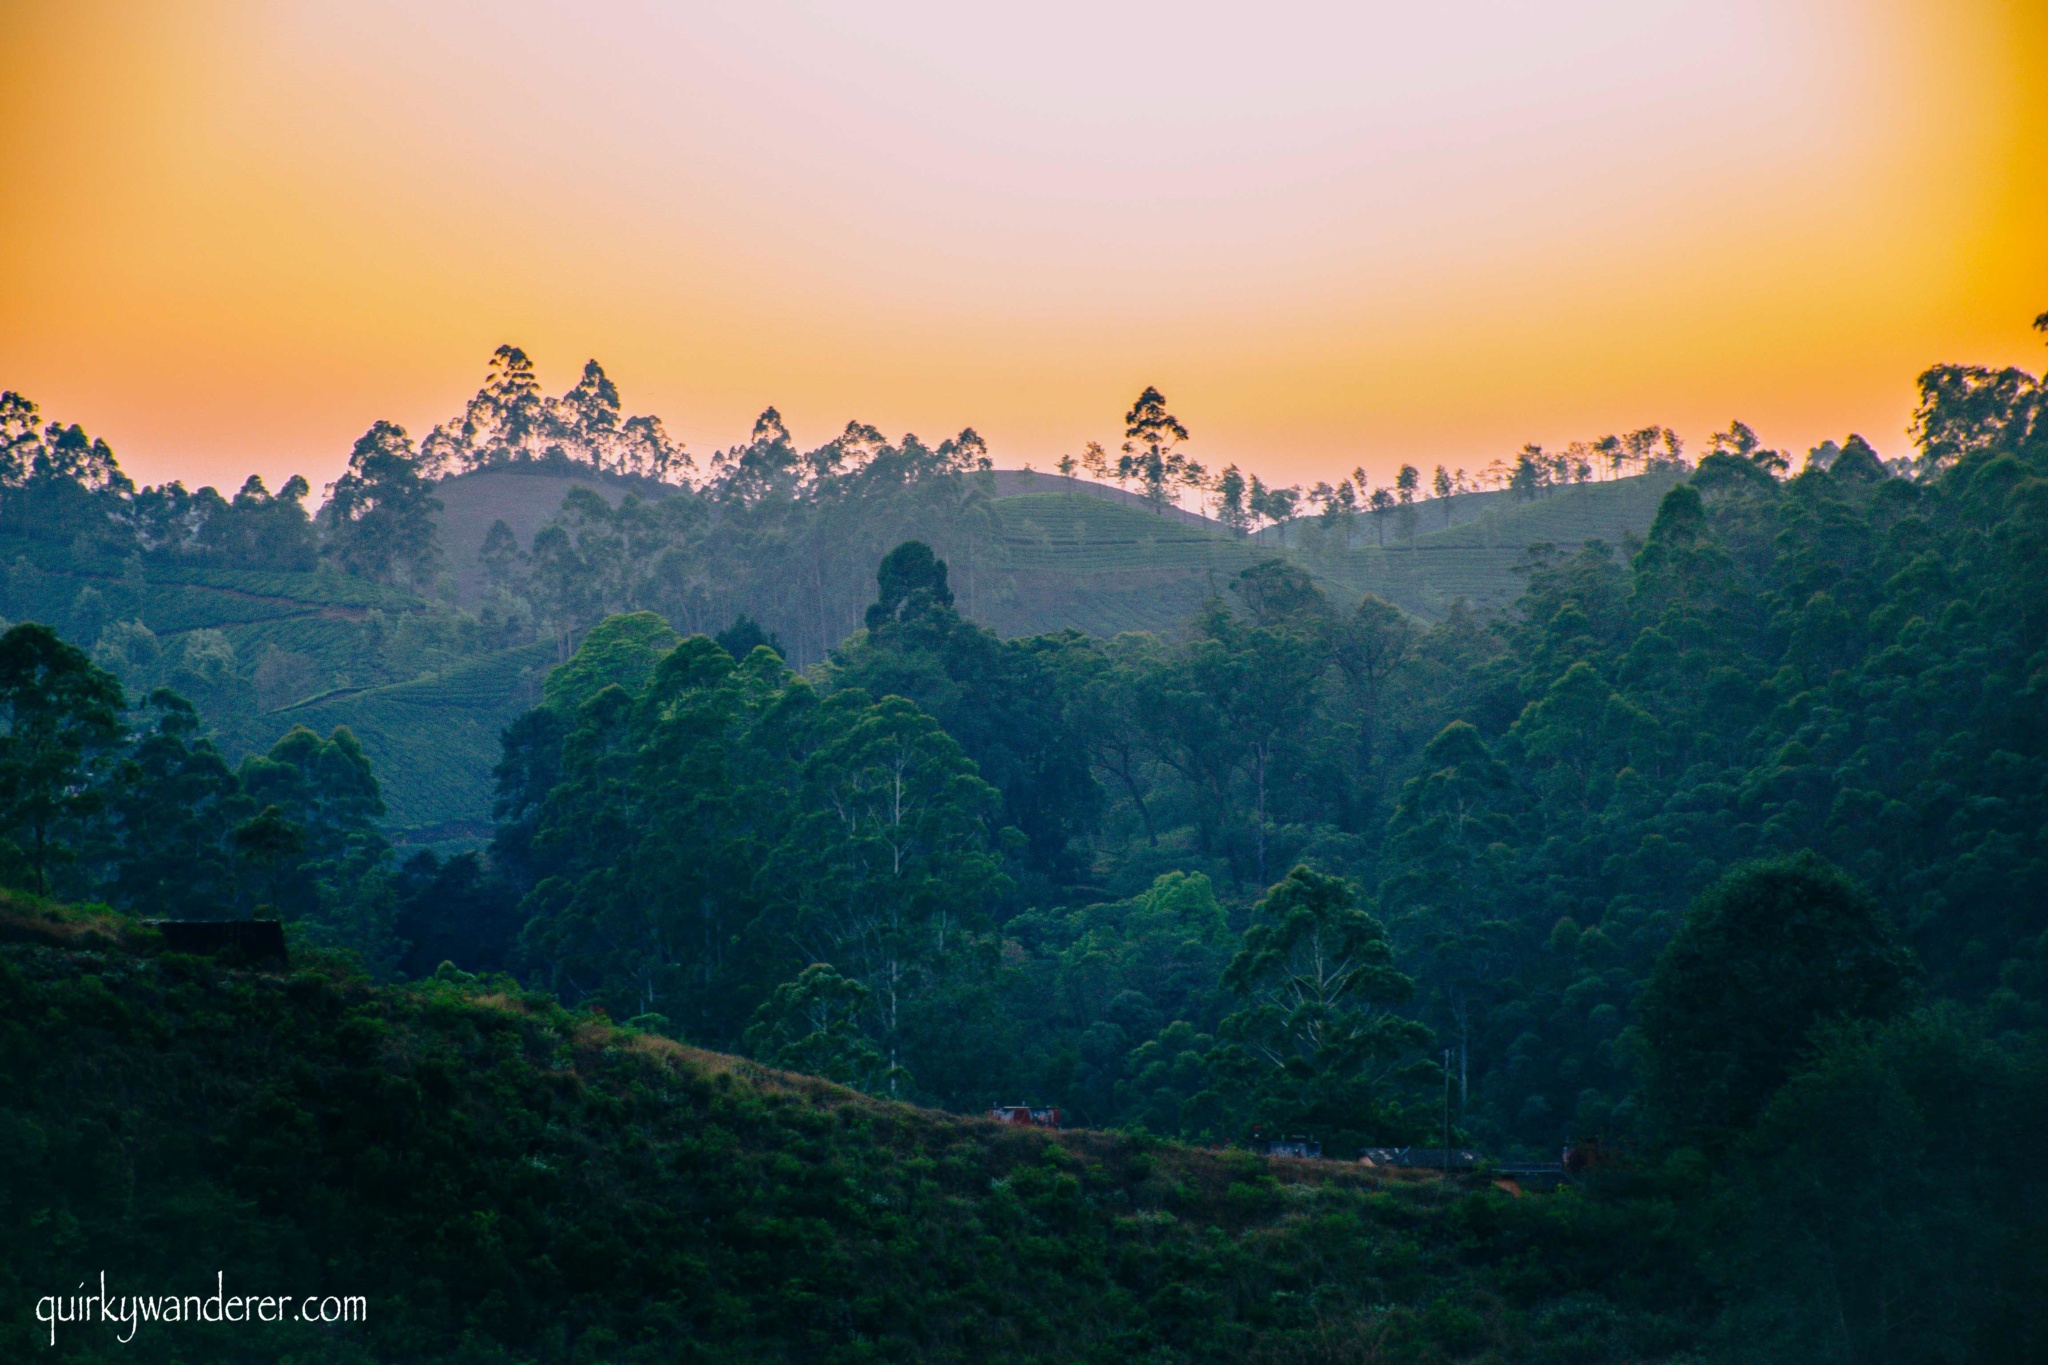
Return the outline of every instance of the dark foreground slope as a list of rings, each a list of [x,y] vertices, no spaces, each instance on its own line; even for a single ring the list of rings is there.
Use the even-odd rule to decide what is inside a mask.
[[[1674,1242],[1581,1192],[1511,1199],[1482,1183],[1374,1180],[1352,1168],[1197,1151],[1104,1133],[1043,1134],[889,1104],[569,1012],[505,980],[440,979],[404,989],[375,988],[328,962],[270,975],[158,952],[146,929],[11,901],[0,913],[0,1359],[77,1360],[592,1362],[675,1360],[1607,1361],[1668,1359],[1690,1339],[1687,1276]],[[124,1346],[114,1325],[59,1325],[54,1350],[35,1310],[42,1296],[96,1290],[103,1271],[110,1294],[228,1294],[364,1296],[367,1321],[341,1326],[145,1323]]]

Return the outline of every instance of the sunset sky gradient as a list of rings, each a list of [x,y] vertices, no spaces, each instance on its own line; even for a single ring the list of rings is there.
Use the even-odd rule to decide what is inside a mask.
[[[2048,363],[2029,321],[2048,306],[2048,6],[2037,0],[1586,0],[1283,4],[542,4],[0,3],[0,155],[11,181],[0,233],[0,383],[109,439],[134,478],[234,485],[246,472],[334,479],[353,438],[378,417],[421,431],[459,409],[500,340],[526,347],[553,392],[598,356],[637,412],[657,412],[701,460],[775,403],[806,445],[857,419],[935,439],[974,425],[1003,466],[1049,463],[1092,437],[1113,445],[1132,396],[1156,383],[1193,431],[1196,458],[1297,481],[1411,462],[1476,468],[1519,447],[1668,422],[1694,442],[1738,416],[1787,449],[1861,430],[1886,454],[1903,453],[1914,375],[1929,362]]]

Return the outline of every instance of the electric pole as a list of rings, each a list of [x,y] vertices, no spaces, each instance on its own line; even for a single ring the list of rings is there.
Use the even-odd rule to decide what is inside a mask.
[[[1443,1101],[1443,1168],[1446,1178],[1450,1168],[1449,1125],[1450,1103],[1450,1086],[1451,1074],[1450,1070],[1451,1050],[1446,1046],[1443,1055],[1443,1076],[1444,1080]]]

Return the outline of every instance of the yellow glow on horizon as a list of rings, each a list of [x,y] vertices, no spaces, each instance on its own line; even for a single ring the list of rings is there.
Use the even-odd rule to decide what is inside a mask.
[[[660,413],[701,458],[775,403],[807,444],[856,418],[934,438],[973,424],[1004,466],[1049,463],[1089,438],[1112,441],[1132,394],[1154,382],[1194,431],[1196,456],[1292,481],[1407,462],[1478,466],[1517,447],[1665,421],[1695,440],[1738,416],[1787,449],[1857,430],[1899,453],[1916,372],[1933,361],[2048,362],[2027,322],[2048,305],[2048,8],[2028,0],[1572,1],[1523,31],[1531,7],[1472,2],[1454,19],[1416,18],[1409,6],[1283,5],[1249,31],[1227,8],[1055,5],[1008,29],[932,2],[842,12],[802,5],[579,8],[534,2],[482,7],[118,4],[0,6],[0,145],[14,188],[0,239],[0,383],[109,438],[137,479],[235,484],[246,471],[334,478],[355,435],[382,416],[420,430],[457,410],[498,341],[522,344],[558,390],[588,355],[602,359],[635,411]]]

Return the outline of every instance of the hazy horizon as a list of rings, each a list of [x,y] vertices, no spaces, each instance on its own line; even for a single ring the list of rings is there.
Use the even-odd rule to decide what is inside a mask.
[[[0,383],[108,439],[138,481],[332,480],[356,434],[381,417],[419,432],[458,411],[500,341],[525,347],[551,393],[598,357],[635,411],[658,413],[701,461],[772,403],[807,447],[856,419],[934,440],[973,425],[1001,466],[1045,469],[1092,438],[1113,446],[1132,396],[1156,383],[1192,430],[1191,455],[1292,483],[1409,463],[1478,467],[1519,447],[1668,422],[1694,445],[1736,417],[1793,452],[1855,430],[1897,456],[1919,369],[1938,360],[2042,366],[2028,321],[2048,303],[2048,15],[2020,0],[1885,3],[1583,0],[1538,11],[1500,0],[1418,15],[1401,6],[1293,5],[1244,23],[1222,7],[1042,7],[1021,22],[921,4],[843,14],[805,5],[661,7],[169,5],[0,8],[13,77],[0,96],[0,139],[25,193],[0,235]]]

